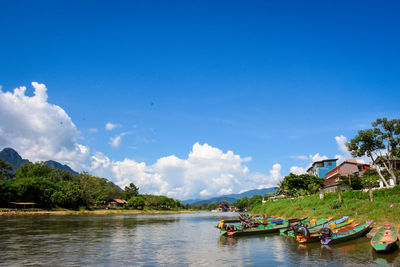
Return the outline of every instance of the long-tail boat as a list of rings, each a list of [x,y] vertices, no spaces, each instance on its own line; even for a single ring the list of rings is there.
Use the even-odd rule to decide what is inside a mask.
[[[347,226],[341,228],[336,231],[328,231],[328,233],[325,233],[321,235],[321,243],[324,245],[333,244],[347,241],[355,239],[363,236],[367,234],[371,229],[371,221],[368,221],[367,223],[360,225],[355,226],[351,225]]]
[[[378,252],[386,252],[390,251],[394,248],[397,248],[396,242],[398,241],[398,236],[396,232],[396,230],[389,222],[385,222],[383,227],[381,227],[371,240],[371,244],[374,250]]]
[[[303,229],[303,231],[298,231],[296,236],[296,240],[300,243],[302,244],[307,243],[317,242],[320,240],[320,236],[323,234],[330,233],[334,231],[336,232],[340,230],[342,228],[351,225],[354,227],[360,224],[358,223],[360,222],[353,222],[353,219],[348,220],[348,219],[343,220],[342,218],[335,223],[329,224],[328,227],[325,227],[309,231],[307,231]]]
[[[220,232],[221,235],[232,236],[245,235],[256,234],[260,234],[264,233],[265,234],[270,233],[279,232],[280,229],[286,228],[290,225],[289,220],[281,220],[279,221],[274,221],[270,223],[269,222],[266,226],[262,224],[255,226],[248,227],[247,228],[246,223],[238,223],[232,226],[232,225],[229,226],[225,229],[221,229]],[[296,220],[300,220],[298,219],[291,219],[292,221]]]
[[[326,219],[322,218],[324,219],[317,220],[315,219],[311,220],[309,224],[304,224],[309,228],[313,229],[316,227],[322,226],[331,221],[333,217],[329,217]],[[294,226],[293,228],[292,224],[288,229],[285,229],[279,232],[283,235],[284,235],[295,238]]]
[[[257,216],[255,217],[245,216],[241,214],[238,218],[226,219],[220,220],[216,227],[219,229],[225,229],[228,225],[232,225],[243,222],[247,222],[252,221],[257,222],[257,223],[266,225],[271,222],[278,222],[281,220],[283,220],[279,217],[274,216],[268,217],[263,217]]]

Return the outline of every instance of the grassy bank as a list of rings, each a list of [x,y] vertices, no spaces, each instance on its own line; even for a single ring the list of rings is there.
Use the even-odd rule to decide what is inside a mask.
[[[52,210],[30,209],[23,209],[25,210],[17,209],[0,209],[0,215],[7,216],[22,215],[86,215],[90,214],[95,215],[101,215],[124,214],[165,214],[188,213],[194,213],[197,211],[183,210],[115,210],[111,209],[105,210],[107,209],[93,210],[72,210],[64,209]]]
[[[266,203],[255,206],[252,210],[252,214],[265,215],[273,215],[285,217],[301,217],[305,216],[318,219],[332,216],[336,219],[346,215],[363,222],[367,220],[373,220],[375,224],[380,224],[386,221],[390,222],[397,227],[400,222],[400,185],[390,189],[380,189],[373,192],[374,198],[374,202],[369,201],[368,192],[356,191],[347,191],[343,192],[343,203],[339,203],[337,193],[326,193],[324,199],[320,199],[318,195],[305,196],[301,198],[301,208],[299,208],[298,199],[281,199],[274,201],[267,201]],[[335,205],[341,206],[336,209],[331,208]]]

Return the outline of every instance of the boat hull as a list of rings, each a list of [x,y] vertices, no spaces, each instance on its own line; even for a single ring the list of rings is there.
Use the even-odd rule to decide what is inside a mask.
[[[328,238],[322,237],[321,238],[321,242],[323,245],[327,245],[339,243],[348,241],[356,239],[363,236],[367,234],[371,229],[370,225],[368,223],[362,230],[355,232],[351,234],[340,236],[335,236],[334,238],[326,237]]]

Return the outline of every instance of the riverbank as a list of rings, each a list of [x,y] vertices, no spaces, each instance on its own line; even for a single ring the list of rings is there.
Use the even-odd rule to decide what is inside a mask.
[[[0,216],[13,216],[36,215],[105,215],[124,214],[128,215],[135,214],[170,214],[193,213],[197,213],[197,211],[185,210],[117,210],[111,209],[105,210],[107,209],[95,210],[69,210],[65,209],[59,210],[40,210],[34,209],[36,210],[27,209],[23,210],[19,209],[0,209]]]
[[[356,191],[347,191],[343,192],[343,203],[339,202],[337,193],[331,193],[325,194],[324,198],[320,200],[319,195],[304,196],[300,198],[300,207],[298,198],[289,199],[270,200],[263,204],[256,205],[252,210],[251,214],[258,215],[273,215],[287,218],[296,217],[305,217],[318,219],[330,217],[339,218],[343,216],[348,216],[356,220],[363,222],[373,220],[373,225],[378,226],[387,221],[392,223],[396,228],[400,223],[400,185],[393,188],[376,190],[373,192],[374,198],[373,202],[369,201],[368,192]]]

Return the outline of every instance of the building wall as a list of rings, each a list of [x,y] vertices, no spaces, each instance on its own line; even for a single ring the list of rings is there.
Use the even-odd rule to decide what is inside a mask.
[[[336,161],[326,161],[328,162],[324,162],[324,167],[321,167],[317,169],[317,176],[321,178],[325,178],[325,175],[331,170],[336,167]]]

